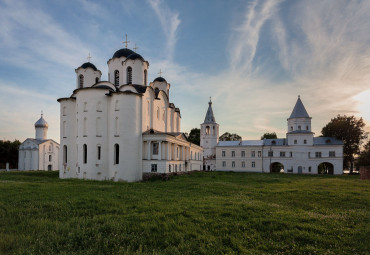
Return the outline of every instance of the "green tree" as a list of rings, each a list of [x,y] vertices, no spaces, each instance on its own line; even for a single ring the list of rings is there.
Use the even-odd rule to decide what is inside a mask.
[[[220,136],[219,139],[221,141],[240,141],[242,140],[241,136],[240,136],[237,134],[236,133],[232,134],[228,132],[226,132]]]
[[[198,128],[193,128],[193,130],[192,128],[188,137],[188,140],[193,143],[199,145],[200,145],[200,129]]]
[[[350,173],[353,173],[354,161],[355,155],[360,153],[360,146],[363,140],[367,138],[367,134],[364,130],[365,124],[362,118],[357,119],[355,116],[343,116],[339,115],[332,119],[327,125],[323,127],[321,132],[324,137],[335,137],[343,141],[344,145],[343,151],[344,157],[344,166],[350,165]]]
[[[17,140],[16,140],[12,142],[10,141],[0,141],[0,168],[5,168],[7,162],[8,164],[9,162],[9,167],[12,168],[17,168],[18,166],[18,155],[19,147],[21,143]]]
[[[363,151],[362,150],[359,156],[358,162],[360,166],[370,166],[370,139],[365,145]]]
[[[277,136],[275,132],[267,133],[269,132],[265,133],[261,136],[261,140],[266,139],[277,139]]]

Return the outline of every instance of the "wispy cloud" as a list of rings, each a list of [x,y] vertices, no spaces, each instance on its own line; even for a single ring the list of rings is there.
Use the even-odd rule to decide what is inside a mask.
[[[162,0],[148,0],[149,3],[155,12],[160,22],[165,35],[166,35],[167,41],[167,47],[166,51],[168,52],[168,59],[172,60],[173,58],[175,48],[177,40],[177,31],[179,24],[180,26],[181,21],[179,18],[179,13],[170,9],[169,7],[164,4]]]

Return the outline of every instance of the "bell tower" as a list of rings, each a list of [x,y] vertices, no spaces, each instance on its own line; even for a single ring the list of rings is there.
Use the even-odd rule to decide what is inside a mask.
[[[204,122],[200,126],[200,145],[203,149],[203,170],[215,170],[216,166],[216,148],[219,138],[219,124],[216,123],[212,108],[212,102],[210,97],[209,106],[205,118]]]

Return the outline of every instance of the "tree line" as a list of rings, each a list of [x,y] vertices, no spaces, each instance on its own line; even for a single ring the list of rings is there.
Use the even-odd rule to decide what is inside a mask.
[[[9,163],[9,168],[14,169],[18,168],[18,152],[20,144],[21,144],[20,141],[16,140],[12,142],[10,141],[2,141],[1,139],[0,144],[0,169],[5,169],[6,167],[6,163]]]

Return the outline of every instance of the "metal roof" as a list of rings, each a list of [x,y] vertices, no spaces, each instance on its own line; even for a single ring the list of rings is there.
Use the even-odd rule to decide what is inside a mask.
[[[263,140],[263,144],[266,146],[282,146],[287,145],[286,140],[285,138],[281,138],[279,139],[265,139]]]
[[[212,108],[212,102],[210,99],[209,104],[209,105],[205,118],[204,123],[207,124],[216,124],[215,119]]]
[[[343,141],[338,139],[334,137],[317,137],[313,138],[313,144],[316,145],[343,145]]]
[[[262,146],[263,144],[263,140],[243,140],[240,145],[243,146]]]
[[[41,114],[41,118],[34,124],[36,128],[37,127],[48,127],[48,124],[43,117],[43,114]]]
[[[219,141],[217,145],[218,146],[228,147],[229,146],[239,146],[241,142],[239,141]]]
[[[300,96],[298,96],[298,99],[292,112],[290,116],[290,118],[310,118],[300,98]]]

